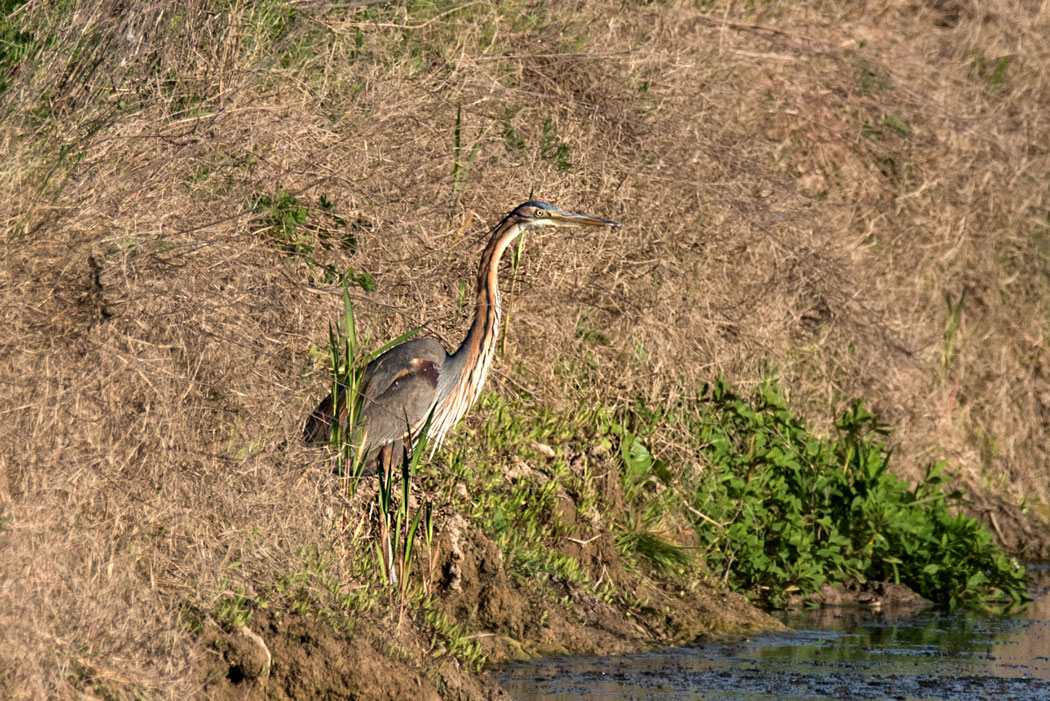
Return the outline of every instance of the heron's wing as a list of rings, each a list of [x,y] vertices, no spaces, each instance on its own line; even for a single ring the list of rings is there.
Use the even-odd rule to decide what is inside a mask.
[[[393,377],[386,389],[380,392],[369,387],[362,409],[361,426],[367,431],[365,445],[369,450],[403,438],[408,434],[416,435],[436,401],[439,376],[443,362],[439,363],[430,358],[415,357],[409,366]]]
[[[406,427],[414,428],[425,419],[436,398],[437,380],[448,355],[440,343],[433,339],[424,338],[411,340],[394,347],[369,363],[362,377],[363,400],[361,422],[368,430],[366,446],[370,448],[382,445],[402,437],[406,432]],[[327,440],[333,422],[345,420],[348,404],[344,387],[340,396],[338,417],[334,416],[332,396],[325,397],[308,420],[304,430],[306,441],[323,442]]]
[[[375,400],[389,390],[397,379],[415,371],[417,361],[429,361],[439,366],[443,364],[447,354],[439,342],[430,338],[409,340],[390,349],[369,363],[362,377],[365,401]]]

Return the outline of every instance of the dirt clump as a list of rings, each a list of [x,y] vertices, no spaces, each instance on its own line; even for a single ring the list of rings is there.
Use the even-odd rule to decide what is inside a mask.
[[[433,700],[443,698],[433,682],[422,672],[377,649],[368,640],[368,635],[339,634],[324,622],[307,617],[264,615],[226,634],[212,632],[208,636],[210,652],[199,673],[202,678],[201,697],[212,699],[262,699],[343,698],[395,699],[414,698]],[[484,698],[477,683],[470,698]]]
[[[442,593],[442,609],[455,620],[474,620],[483,630],[495,632],[510,638],[522,639],[525,635],[526,624],[534,618],[528,610],[529,604],[509,579],[504,567],[502,556],[497,546],[481,532],[468,527],[464,521],[450,523],[439,542],[439,551],[448,553],[440,566],[441,576],[439,583]]]
[[[900,612],[914,611],[931,606],[931,602],[920,596],[908,587],[899,583],[872,581],[860,582],[854,581],[841,586],[833,587],[824,585],[819,592],[807,598],[804,603],[799,597],[793,597],[788,604],[788,608],[799,608],[804,605],[810,606],[817,605],[824,607],[862,607],[875,610]]]

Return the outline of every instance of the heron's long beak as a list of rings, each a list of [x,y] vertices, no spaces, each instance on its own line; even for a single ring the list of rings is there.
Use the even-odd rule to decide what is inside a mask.
[[[569,212],[559,210],[550,212],[550,218],[560,224],[571,225],[593,226],[608,227],[619,227],[623,225],[619,222],[591,216],[586,214]]]

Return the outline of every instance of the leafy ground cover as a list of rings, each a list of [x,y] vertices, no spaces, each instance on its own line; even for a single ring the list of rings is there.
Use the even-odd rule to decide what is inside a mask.
[[[962,492],[944,488],[950,481],[942,462],[927,466],[925,476],[912,487],[889,471],[890,451],[883,442],[889,431],[857,401],[836,421],[833,438],[817,437],[791,412],[774,381],[767,379],[746,399],[720,379],[691,400],[663,413],[639,409],[641,435],[653,432],[645,423],[656,419],[685,424],[703,468],[681,473],[654,459],[641,438],[627,432],[623,452],[627,480],[637,486],[659,479],[666,491],[675,495],[695,531],[704,564],[734,587],[772,605],[782,605],[790,592],[810,596],[826,584],[873,580],[902,583],[941,606],[1016,604],[1027,600],[1023,567],[1006,556],[989,531],[959,510],[965,504]]]

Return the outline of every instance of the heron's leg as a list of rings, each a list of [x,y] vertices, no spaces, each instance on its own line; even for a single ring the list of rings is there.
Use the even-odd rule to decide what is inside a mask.
[[[392,444],[386,444],[375,451],[373,455],[366,465],[363,475],[374,476],[380,471],[389,478],[392,462]]]
[[[391,444],[391,464],[399,475],[403,462],[408,458],[407,447],[404,441],[398,440]]]

